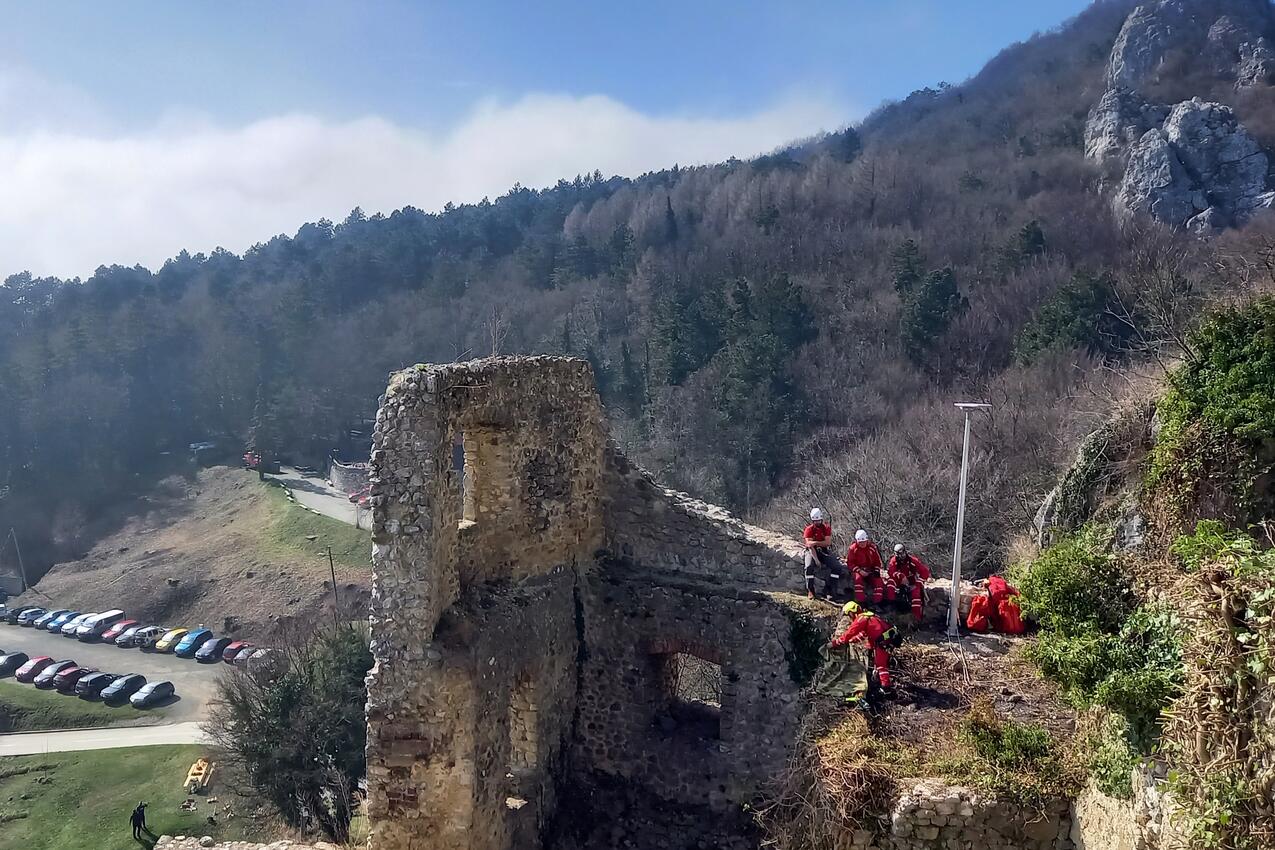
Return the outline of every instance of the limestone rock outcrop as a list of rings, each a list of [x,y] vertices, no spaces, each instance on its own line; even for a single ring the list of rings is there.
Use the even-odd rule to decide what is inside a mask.
[[[1189,58],[1217,77],[1232,80],[1237,89],[1275,83],[1275,13],[1269,0],[1149,0],[1131,12],[1114,44],[1107,71],[1108,89],[1090,111],[1085,128],[1086,156],[1102,162],[1124,162],[1125,170],[1112,202],[1118,216],[1127,221],[1144,214],[1160,222],[1202,234],[1245,223],[1255,212],[1275,204],[1275,195],[1268,191],[1268,157],[1229,106],[1196,98],[1170,106],[1152,103],[1143,92],[1173,56]]]
[[[1148,103],[1145,98],[1130,89],[1114,88],[1107,91],[1090,112],[1085,129],[1085,150],[1088,157],[1099,160],[1127,155],[1129,149],[1151,129],[1160,126],[1168,115],[1167,107]]]
[[[1270,35],[1274,21],[1268,0],[1155,0],[1138,6],[1127,19],[1114,45],[1107,74],[1109,88],[1137,89],[1147,83],[1175,51],[1202,52],[1214,73],[1235,77],[1237,87],[1265,82],[1264,69],[1270,67],[1271,53]]]
[[[1126,172],[1114,199],[1117,212],[1126,217],[1144,213],[1162,222],[1202,233],[1245,222],[1255,211],[1275,205],[1275,193],[1267,191],[1268,157],[1239,121],[1230,107],[1195,99],[1175,105],[1162,127],[1150,129],[1131,147]]]

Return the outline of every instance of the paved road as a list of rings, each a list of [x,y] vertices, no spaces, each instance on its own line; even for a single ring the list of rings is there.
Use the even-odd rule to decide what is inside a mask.
[[[122,649],[110,644],[88,643],[38,630],[0,623],[0,650],[26,652],[29,656],[46,655],[59,659],[72,659],[82,665],[109,672],[143,674],[149,681],[168,680],[173,682],[179,699],[164,709],[164,722],[169,724],[203,720],[207,704],[214,694],[216,679],[228,666],[221,662],[205,664],[167,654],[145,652],[135,649]]]
[[[93,729],[53,732],[14,733],[0,735],[0,757],[74,751],[171,744],[186,744],[203,743],[207,740],[196,721],[158,726]]]
[[[283,466],[279,475],[265,476],[282,484],[290,489],[299,503],[329,517],[353,526],[370,529],[371,516],[368,510],[357,506],[349,502],[348,495],[332,487],[322,478],[304,476],[292,467]]]

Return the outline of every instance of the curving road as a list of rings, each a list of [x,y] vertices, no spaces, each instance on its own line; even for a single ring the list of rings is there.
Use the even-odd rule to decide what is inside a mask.
[[[365,508],[361,508],[349,502],[348,496],[330,485],[322,478],[304,476],[294,468],[283,466],[280,474],[271,474],[264,476],[283,485],[291,491],[298,503],[316,512],[347,524],[369,530],[371,526],[371,512]]]

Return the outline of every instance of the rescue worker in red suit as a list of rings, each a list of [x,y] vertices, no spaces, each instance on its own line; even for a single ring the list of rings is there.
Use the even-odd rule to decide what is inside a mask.
[[[923,608],[924,583],[931,578],[931,569],[916,556],[910,554],[906,546],[900,543],[894,547],[894,553],[887,565],[886,594],[887,601],[894,602],[897,598],[901,603],[910,597],[912,614],[917,623],[921,619]]]
[[[855,540],[847,550],[846,565],[853,578],[855,601],[864,605],[868,596],[865,586],[870,589],[872,604],[879,604],[882,600],[884,589],[884,583],[881,575],[882,559],[877,546],[870,540],[866,531],[860,528],[855,534]]]
[[[885,620],[871,611],[863,609],[857,602],[847,602],[842,611],[853,618],[849,627],[829,643],[830,648],[842,648],[852,641],[863,642],[869,651],[872,665],[876,672],[882,689],[888,692],[892,689],[892,680],[889,668],[891,642],[897,635],[897,631]]]
[[[836,595],[842,572],[842,566],[831,550],[831,528],[822,510],[817,507],[811,510],[810,515],[811,522],[805,529],[803,535],[803,544],[805,548],[805,580],[809,598],[816,598],[815,582],[822,572],[824,582],[823,595],[830,597]]]

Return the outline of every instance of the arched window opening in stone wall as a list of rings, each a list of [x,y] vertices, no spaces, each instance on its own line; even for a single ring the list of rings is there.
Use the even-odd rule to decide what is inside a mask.
[[[663,654],[660,658],[661,673],[665,710],[656,718],[657,726],[664,732],[699,739],[720,739],[721,729],[722,685],[723,672],[720,664],[689,652],[680,651]]]
[[[538,707],[535,697],[535,688],[530,679],[524,677],[518,680],[511,693],[508,718],[510,739],[510,767],[512,772],[532,770],[537,766],[539,758],[539,742]]]

